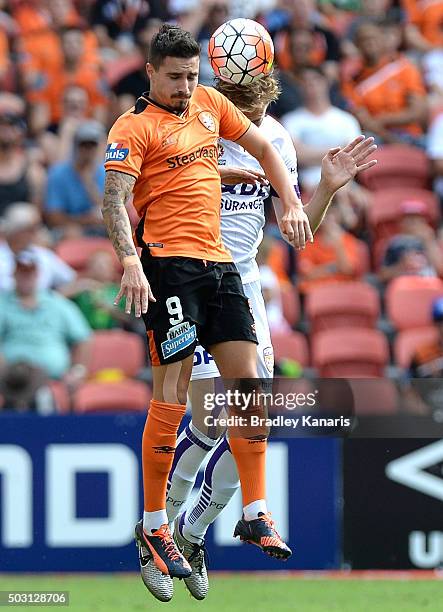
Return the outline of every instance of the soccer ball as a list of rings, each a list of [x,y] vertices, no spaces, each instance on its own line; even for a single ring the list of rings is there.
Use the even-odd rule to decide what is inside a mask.
[[[214,33],[209,41],[208,52],[210,63],[217,77],[223,80],[238,84],[248,84],[272,72],[274,55],[274,49],[272,40],[269,34],[261,24],[249,19],[238,18],[229,21],[220,26]]]

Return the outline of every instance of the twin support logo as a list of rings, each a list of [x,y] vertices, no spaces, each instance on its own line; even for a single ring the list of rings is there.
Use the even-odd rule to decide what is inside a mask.
[[[112,161],[124,161],[129,153],[129,148],[125,147],[122,143],[118,143],[114,142],[109,144],[108,144],[105,155],[105,162]]]

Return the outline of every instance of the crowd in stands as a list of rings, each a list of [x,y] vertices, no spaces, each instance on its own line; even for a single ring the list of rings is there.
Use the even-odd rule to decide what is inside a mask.
[[[262,23],[273,36],[281,97],[268,111],[288,129],[298,153],[300,188],[307,203],[319,180],[322,158],[330,148],[344,145],[361,132],[376,137],[378,165],[338,193],[313,245],[296,253],[281,240],[270,206],[259,261],[279,374],[335,376],[389,376],[406,386],[409,399],[415,397],[408,379],[443,377],[443,228],[441,217],[443,198],[443,0],[255,0],[95,0],[4,0],[0,6],[0,406],[50,411],[51,402],[58,412],[98,410],[119,402],[136,409],[146,409],[150,392],[143,325],[114,305],[121,271],[105,233],[100,211],[104,182],[103,156],[108,128],[149,87],[145,71],[149,43],[162,21],[177,23],[193,33],[202,45],[200,81],[211,86],[214,78],[205,51],[212,32],[230,17],[249,17]],[[132,363],[113,365],[108,356],[117,353]],[[410,401],[410,411],[432,409],[423,401],[416,409]],[[134,224],[137,216],[129,203],[129,216]]]

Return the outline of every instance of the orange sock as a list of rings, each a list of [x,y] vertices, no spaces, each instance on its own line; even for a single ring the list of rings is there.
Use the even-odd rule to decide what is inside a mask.
[[[168,474],[172,466],[177,437],[177,431],[186,409],[186,405],[173,404],[151,400],[150,407],[143,434],[142,447],[143,480],[144,496],[144,512],[153,512],[166,508],[166,494]]]
[[[243,508],[254,501],[266,499],[266,453],[267,439],[260,440],[248,439],[237,437],[230,437],[229,442],[238,469],[241,486],[243,502]]]

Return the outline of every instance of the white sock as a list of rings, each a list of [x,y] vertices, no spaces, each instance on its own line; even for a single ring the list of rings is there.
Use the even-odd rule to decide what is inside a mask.
[[[145,531],[149,536],[154,531],[158,530],[163,524],[167,524],[168,520],[166,510],[162,509],[157,511],[149,512],[144,511],[143,520],[143,527]]]
[[[259,513],[267,514],[267,506],[265,500],[262,499],[252,502],[243,508],[243,514],[246,521],[257,519]]]
[[[168,479],[168,486],[166,502],[166,509],[169,522],[172,523],[181,511],[183,511],[183,507],[192,490],[197,475],[200,467],[206,457],[207,453],[215,446],[218,441],[207,437],[194,426],[191,422],[181,433],[177,441],[174,460]]]
[[[179,527],[182,534],[189,541],[195,543],[202,543],[209,525],[214,522],[217,517],[223,510],[240,485],[236,465],[226,439],[224,437],[213,451],[205,468],[204,479],[200,490],[191,507],[181,516]]]

